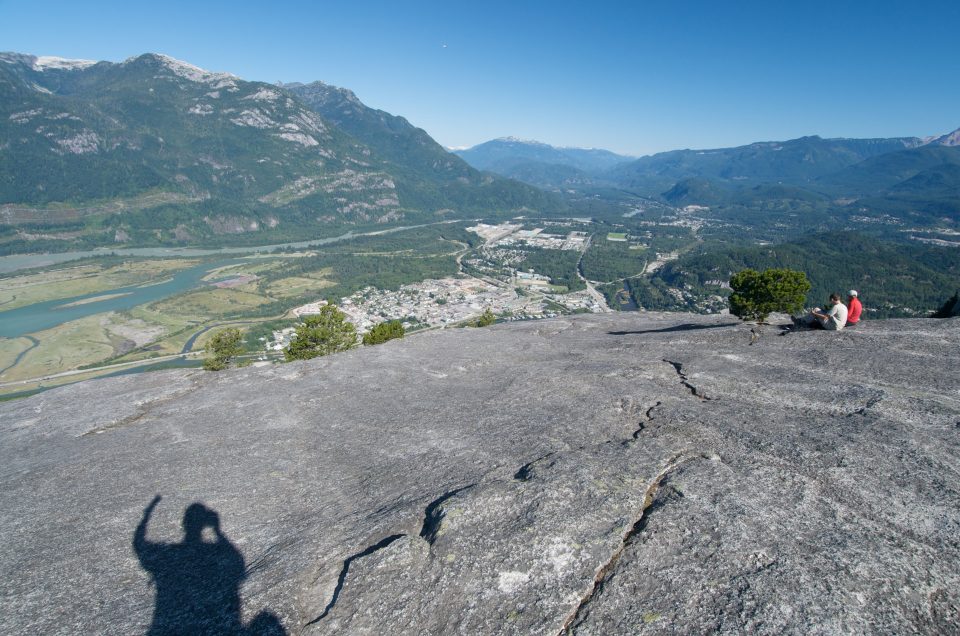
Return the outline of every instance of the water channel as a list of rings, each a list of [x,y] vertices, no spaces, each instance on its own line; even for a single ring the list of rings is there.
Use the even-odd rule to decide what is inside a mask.
[[[63,323],[103,312],[126,310],[142,304],[153,302],[197,287],[204,276],[215,268],[241,262],[237,255],[270,252],[279,248],[292,249],[307,249],[359,237],[398,232],[437,224],[436,223],[397,227],[373,232],[356,234],[349,232],[340,236],[296,242],[268,245],[211,249],[197,248],[106,248],[86,251],[40,254],[12,255],[0,257],[0,273],[8,273],[22,269],[44,267],[84,258],[110,256],[126,256],[140,258],[179,258],[225,256],[223,260],[205,263],[177,272],[171,279],[158,284],[149,284],[105,290],[85,295],[37,303],[0,313],[0,337],[14,338],[48,329]],[[99,297],[105,298],[89,302],[82,302]]]
[[[294,249],[307,249],[363,236],[386,234],[454,221],[397,227],[366,233],[348,233],[334,237],[280,244],[212,249],[198,248],[105,248],[93,250],[42,254],[12,255],[0,257],[0,274],[31,268],[41,268],[83,258],[111,256],[142,258],[187,258],[221,256],[225,258],[199,264],[180,271],[160,283],[149,282],[139,285],[105,290],[78,296],[41,302],[6,311],[0,311],[0,338],[26,337],[33,342],[32,346],[18,356],[8,368],[18,363],[26,353],[38,344],[36,339],[28,335],[52,328],[67,322],[106,312],[127,310],[137,306],[157,301],[201,286],[203,278],[212,270],[245,261],[240,256],[274,251],[279,248]],[[141,372],[152,367],[148,366],[119,370],[116,374]],[[189,340],[183,351],[188,351],[203,329]],[[193,366],[196,361],[169,362],[168,364]]]
[[[66,322],[109,311],[123,311],[195,288],[200,285],[203,277],[216,268],[242,262],[242,259],[228,259],[214,262],[208,262],[179,271],[165,282],[111,289],[74,297],[41,302],[6,311],[0,313],[0,337],[14,338],[48,329]],[[102,300],[89,300],[102,297]]]

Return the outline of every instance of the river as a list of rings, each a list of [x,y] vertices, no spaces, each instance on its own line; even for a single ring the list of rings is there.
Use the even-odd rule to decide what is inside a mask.
[[[111,289],[69,298],[64,298],[32,304],[0,313],[0,337],[14,338],[51,328],[66,322],[109,311],[122,311],[186,291],[199,286],[202,280],[211,270],[228,265],[243,262],[241,258],[200,264],[180,271],[164,282]],[[103,297],[103,300],[89,300]]]
[[[282,248],[291,249],[305,249],[359,237],[386,234],[441,224],[454,223],[459,221],[442,221],[411,226],[403,226],[362,233],[348,232],[340,236],[296,242],[256,246],[213,248],[171,247],[127,248],[98,248],[93,250],[36,254],[20,254],[0,256],[0,274],[31,268],[45,267],[65,262],[84,258],[108,256],[124,256],[154,258],[181,258],[218,255],[248,254],[271,251]]]

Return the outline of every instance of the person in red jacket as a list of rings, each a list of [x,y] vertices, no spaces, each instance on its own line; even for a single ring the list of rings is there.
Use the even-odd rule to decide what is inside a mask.
[[[848,292],[847,304],[848,310],[848,314],[846,326],[849,328],[854,326],[859,322],[862,311],[862,305],[858,298],[858,293],[855,289]]]

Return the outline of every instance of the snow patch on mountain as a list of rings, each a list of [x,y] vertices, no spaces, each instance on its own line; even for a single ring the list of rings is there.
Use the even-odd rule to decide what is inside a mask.
[[[97,61],[81,59],[70,59],[52,56],[38,56],[33,63],[33,69],[43,71],[48,69],[81,70],[87,68],[98,63]]]
[[[960,146],[960,128],[954,131],[938,137],[935,141],[936,144],[946,146]]]
[[[212,83],[211,88],[217,89],[229,86],[235,87],[235,81],[239,79],[236,75],[224,72],[212,72],[164,54],[147,54],[160,62],[168,70],[177,76],[197,83]],[[140,58],[129,58],[124,64],[131,62]]]
[[[550,147],[549,144],[544,143],[536,140],[528,139],[524,139],[512,136],[508,136],[506,137],[502,137],[495,140],[496,141],[511,143],[516,143],[539,146]]]

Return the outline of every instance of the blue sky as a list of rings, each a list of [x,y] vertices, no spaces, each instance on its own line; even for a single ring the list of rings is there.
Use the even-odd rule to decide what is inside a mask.
[[[960,2],[731,1],[535,2],[489,0],[429,2],[179,2],[35,2],[0,0],[0,50],[67,57],[118,61],[143,52],[162,52],[211,70],[229,71],[249,80],[322,81],[352,89],[367,104],[408,118],[446,146],[465,146],[508,135],[573,146],[600,147],[637,155],[678,148],[710,148],[809,135],[859,137],[922,136],[960,128]]]

